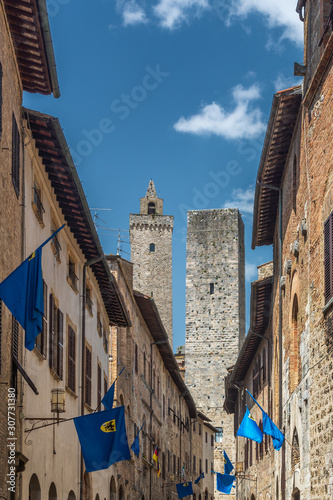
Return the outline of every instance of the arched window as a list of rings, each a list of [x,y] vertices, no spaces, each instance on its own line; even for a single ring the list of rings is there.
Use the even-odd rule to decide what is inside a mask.
[[[205,493],[205,500],[208,500],[208,491],[206,488]]]
[[[122,393],[120,396],[120,405],[123,406],[124,406],[124,397]]]
[[[300,449],[298,435],[296,427],[294,430],[292,443],[291,458],[291,464],[293,472],[299,465],[300,463]]]
[[[299,489],[296,488],[294,491],[292,496],[293,500],[300,500],[300,493]]]
[[[52,482],[49,489],[49,500],[57,500],[57,493],[56,488],[54,483]]]
[[[67,500],[76,500],[76,497],[74,492],[72,491],[74,490],[71,490],[68,495],[68,496]]]
[[[40,484],[38,478],[36,474],[33,474],[30,480],[29,485],[29,500],[41,500],[41,493]]]
[[[83,499],[86,500],[92,500],[92,492],[91,479],[88,474],[87,472],[84,473],[83,482]]]
[[[97,492],[95,499],[96,500],[100,500],[99,494]]]
[[[148,205],[148,214],[154,214],[156,213],[156,209],[155,204],[154,202],[149,202]]]
[[[293,300],[292,310],[291,333],[290,365],[289,367],[290,379],[290,392],[293,392],[296,388],[298,384],[299,380],[299,345],[298,322],[298,299],[295,293]]]
[[[151,253],[155,252],[155,244],[154,243],[150,243],[149,249]]]
[[[116,500],[116,485],[114,476],[112,476],[110,483],[110,500]]]
[[[119,489],[119,500],[125,500],[124,493],[124,489],[122,485],[121,485]]]

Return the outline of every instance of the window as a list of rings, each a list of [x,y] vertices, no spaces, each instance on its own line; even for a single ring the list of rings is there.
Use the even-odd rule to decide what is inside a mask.
[[[75,370],[76,360],[76,338],[74,329],[68,324],[68,356],[67,361],[68,373],[67,382],[68,388],[72,390],[75,394],[76,384]]]
[[[1,141],[2,131],[2,79],[3,75],[2,66],[0,62],[0,139]]]
[[[47,291],[48,289],[46,284],[44,280],[43,281],[43,289],[44,307],[44,311],[42,327],[42,332],[36,337],[35,346],[38,351],[46,358],[47,354],[47,299],[48,295]]]
[[[143,356],[143,363],[144,371],[143,369],[144,373],[144,379],[146,379],[146,354],[144,351]]]
[[[222,442],[223,436],[223,431],[222,427],[217,427],[218,431],[215,435],[215,442]]]
[[[88,345],[86,345],[85,350],[85,403],[89,406],[91,406],[91,391],[92,371],[92,354],[90,349]]]
[[[165,454],[163,451],[162,456],[162,479],[166,480],[166,461]]]
[[[214,437],[215,436],[211,435],[211,445],[213,448],[214,444]]]
[[[254,366],[253,373],[253,393],[255,397],[258,394],[259,390],[259,371],[258,362],[256,361]]]
[[[97,316],[97,331],[100,337],[102,337],[103,331],[103,324],[101,320],[101,314],[99,310],[98,309]]]
[[[138,373],[138,347],[136,343],[135,344],[135,361],[134,359],[135,365],[135,373]]]
[[[290,392],[293,392],[296,388],[298,384],[299,380],[299,344],[298,321],[298,301],[296,293],[293,299],[292,313],[291,336],[290,361],[290,378],[289,383]]]
[[[0,375],[1,373],[1,364],[2,358],[1,353],[2,335],[2,300],[0,300]],[[1,64],[0,66],[0,71],[1,69]]]
[[[107,393],[108,389],[108,383],[107,378],[104,372],[104,396]]]
[[[174,453],[173,456],[173,474],[176,474],[176,457]]]
[[[163,409],[163,421],[165,418],[165,396],[163,393],[163,407],[162,405]]]
[[[148,214],[155,214],[156,212],[156,210],[155,203],[151,202],[149,202],[148,205]]]
[[[42,194],[41,189],[37,181],[35,180],[34,179],[33,194],[33,199],[32,204],[33,210],[38,220],[42,225],[44,228],[43,219],[43,215],[45,212],[45,210],[42,204]]]
[[[214,294],[214,283],[210,283],[210,295]]]
[[[93,313],[93,309],[92,294],[91,289],[89,285],[87,285],[86,288],[86,306],[91,316]]]
[[[68,262],[68,279],[69,283],[74,290],[78,292],[77,285],[78,278],[75,273],[76,269],[75,263],[74,259],[70,256],[69,255]]]
[[[193,455],[193,472],[196,473],[196,457],[197,456]]]
[[[20,188],[20,137],[18,128],[14,113],[13,112],[12,119],[12,180],[13,184],[17,197],[19,196]]]
[[[103,324],[103,343],[104,349],[107,354],[108,351],[108,329]]]
[[[328,303],[333,296],[333,211],[330,215],[324,224],[324,262],[325,284],[325,303]]]
[[[251,440],[249,440],[249,466],[251,467],[253,462],[252,461],[252,453],[253,441]]]
[[[300,463],[300,449],[298,435],[296,427],[294,430],[293,437],[291,455],[291,460],[292,470],[294,471]]]
[[[52,294],[50,294],[49,323],[49,365],[59,377],[62,381],[63,377],[63,316],[62,312],[58,309],[55,303],[55,300]]]
[[[155,244],[153,243],[151,243],[149,247],[150,252],[155,252]]]
[[[202,434],[201,422],[200,424],[199,422],[199,436],[203,435]]]
[[[246,440],[244,450],[244,466],[245,472],[248,468],[248,453],[249,449],[248,440]]]
[[[202,459],[199,459],[199,472],[201,475],[202,471]]]
[[[205,443],[208,443],[208,434],[209,433],[205,432]]]
[[[102,393],[102,382],[101,378],[102,374],[101,367],[100,363],[98,363],[97,370],[97,405],[98,407],[101,405]]]
[[[208,461],[206,458],[205,463],[205,471],[207,475],[208,473]]]
[[[57,234],[52,238],[51,243],[51,247],[53,252],[55,256],[57,261],[60,262],[60,253],[62,249],[60,243],[59,244],[58,234]],[[51,225],[51,230],[52,234],[56,232],[57,228],[57,224],[52,220]]]

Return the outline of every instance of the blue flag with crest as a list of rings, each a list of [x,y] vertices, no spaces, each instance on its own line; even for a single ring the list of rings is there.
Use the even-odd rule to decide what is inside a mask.
[[[263,434],[262,432],[252,417],[247,406],[246,411],[243,419],[237,432],[236,436],[242,436],[255,441],[261,443],[263,439]]]
[[[25,331],[25,346],[28,350],[32,351],[35,345],[35,339],[42,331],[44,308],[43,283],[42,270],[42,248],[65,226],[63,225],[56,231],[10,274],[5,280],[0,283],[0,298],[6,305],[9,310]]]
[[[230,474],[230,473],[234,468],[226,452],[224,451],[223,450],[224,458],[224,470],[225,474]]]
[[[94,471],[106,469],[114,463],[125,460],[131,459],[127,438],[125,423],[125,407],[121,406],[110,410],[102,411],[74,418],[74,422],[80,443],[85,464],[87,473]]]
[[[198,484],[200,480],[204,478],[204,473],[203,471],[195,481],[195,484]]]
[[[221,492],[226,494],[230,494],[233,486],[233,482],[236,480],[235,476],[227,474],[216,473],[217,475],[217,482],[216,486],[217,490]]]
[[[186,482],[177,484],[176,485],[178,496],[179,500],[180,499],[184,497],[189,495],[193,495],[193,491],[192,482]]]

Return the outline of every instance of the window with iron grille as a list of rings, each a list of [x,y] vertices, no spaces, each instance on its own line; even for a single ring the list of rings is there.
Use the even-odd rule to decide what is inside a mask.
[[[20,188],[20,136],[17,124],[14,113],[13,112],[12,119],[12,180],[13,184],[17,197],[19,196]]]
[[[43,281],[43,289],[44,309],[44,313],[42,323],[42,332],[36,337],[35,344],[36,349],[42,354],[45,359],[46,359],[47,353],[47,302],[48,294],[47,292],[48,288],[44,280]]]
[[[59,241],[58,234],[57,234],[52,238],[51,243],[51,247],[53,252],[55,256],[57,261],[60,262],[60,254],[62,249]],[[52,220],[51,229],[52,234],[56,232],[57,228],[57,224]]]
[[[86,289],[86,306],[90,314],[92,315],[93,311],[93,307],[92,296],[91,289],[87,284]]]
[[[86,344],[85,353],[85,403],[90,406],[91,406],[91,389],[92,369],[92,355],[90,350],[88,346]]]
[[[325,303],[327,304],[333,296],[333,211],[330,215],[324,224],[324,262],[325,284]]]
[[[45,210],[42,203],[42,194],[41,189],[39,185],[35,179],[34,183],[33,192],[33,209],[35,214],[37,218],[40,223],[43,223],[43,215],[45,212]]]
[[[71,286],[76,292],[77,290],[77,286],[78,278],[75,273],[76,269],[75,262],[69,255],[68,262],[68,279]]]
[[[12,315],[12,353],[15,358],[18,359],[19,347],[19,324],[17,320]]]
[[[68,360],[67,358],[68,373],[67,384],[69,389],[71,389],[75,394],[76,386],[76,337],[74,329],[69,325],[68,326]]]
[[[98,364],[97,369],[97,405],[100,406],[102,397],[101,396],[102,387],[101,386],[101,377],[102,373],[100,364]]]
[[[49,365],[59,377],[62,381],[63,377],[63,314],[56,306],[54,297],[51,293],[50,296],[49,321]]]
[[[0,62],[0,139],[1,141],[2,131],[2,83],[3,75],[2,66]]]

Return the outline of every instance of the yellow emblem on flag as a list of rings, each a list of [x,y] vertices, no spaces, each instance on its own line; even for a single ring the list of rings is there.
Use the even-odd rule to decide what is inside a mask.
[[[34,258],[35,258],[36,253],[35,252],[35,251],[30,255],[29,260],[30,261]]]
[[[252,413],[249,413],[248,418],[249,418],[254,421],[255,421],[251,414]]]
[[[183,487],[188,487],[189,485],[189,483],[183,483]]]
[[[116,432],[116,423],[114,418],[113,420],[103,423],[101,427],[100,428],[103,432],[107,433],[112,432]]]

